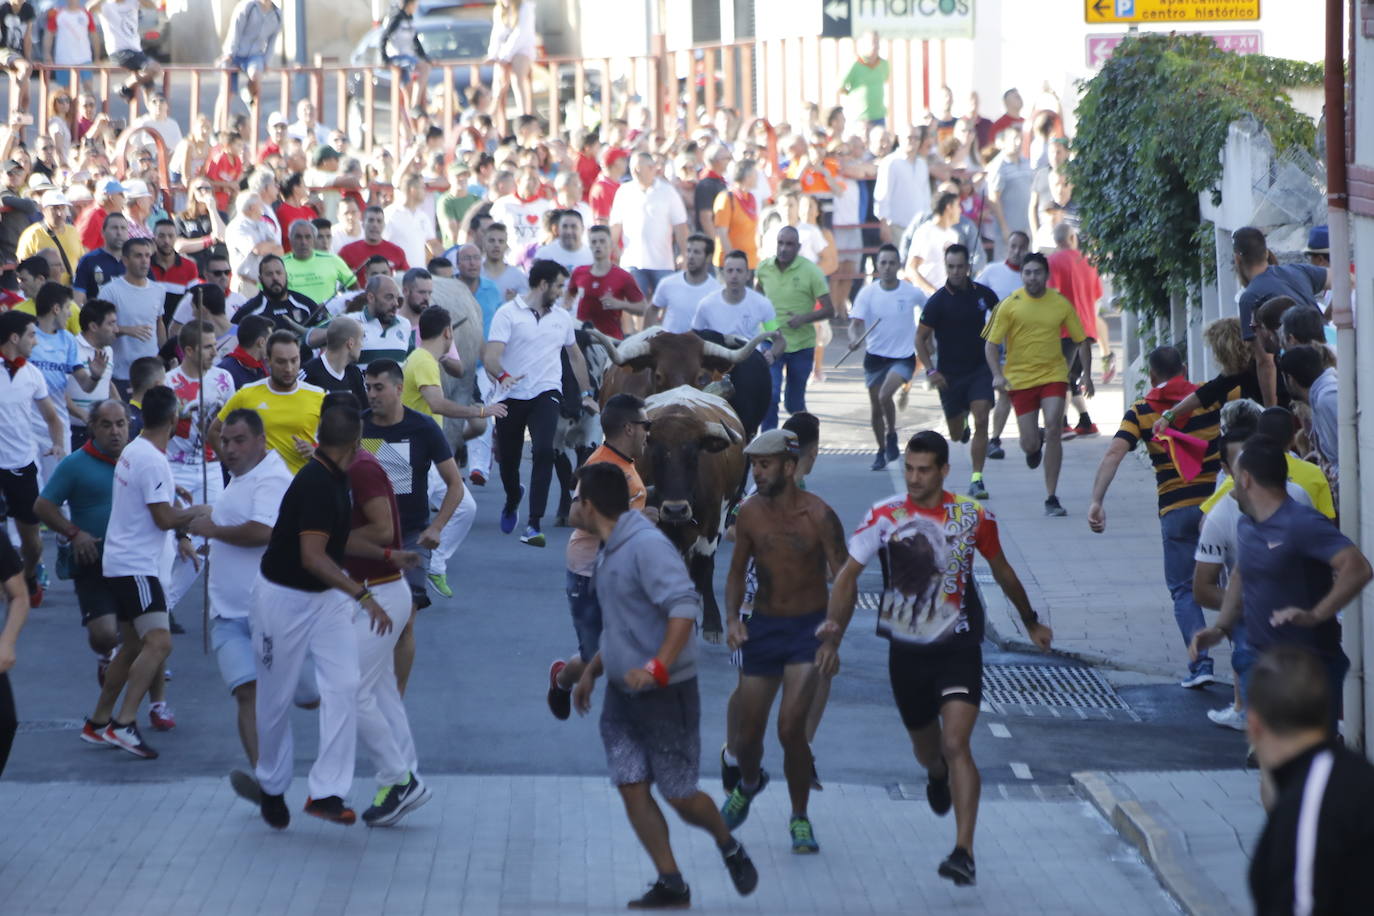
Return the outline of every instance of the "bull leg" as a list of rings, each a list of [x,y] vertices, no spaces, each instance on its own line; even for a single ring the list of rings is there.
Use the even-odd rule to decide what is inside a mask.
[[[559,484],[559,499],[556,517],[556,526],[563,527],[567,525],[567,521],[571,508],[571,494],[573,483],[573,468],[567,449],[561,449],[555,454],[554,467]]]
[[[723,633],[720,612],[714,592],[714,555],[697,554],[693,556],[690,562],[690,575],[696,589],[702,600],[702,636],[709,644],[721,644]]]

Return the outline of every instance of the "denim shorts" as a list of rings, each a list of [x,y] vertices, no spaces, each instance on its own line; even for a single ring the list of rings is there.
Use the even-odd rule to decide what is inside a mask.
[[[566,593],[577,639],[580,657],[584,663],[590,663],[599,649],[599,640],[602,628],[602,613],[597,595],[592,588],[592,578],[567,571],[566,576]]]
[[[262,55],[256,55],[238,56],[231,56],[230,65],[236,70],[230,76],[231,91],[237,91],[239,71],[245,74],[251,78],[262,74],[266,65],[266,57]]]
[[[668,800],[689,798],[698,791],[700,759],[700,702],[697,677],[632,694],[612,682],[604,691],[600,729],[612,784],[620,786],[651,781]]]
[[[231,693],[243,684],[256,682],[256,670],[249,617],[228,618],[216,616],[211,619],[211,645],[224,683]]]

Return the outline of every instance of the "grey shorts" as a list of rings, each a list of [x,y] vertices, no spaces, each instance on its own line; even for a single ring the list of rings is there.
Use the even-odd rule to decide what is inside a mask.
[[[607,685],[600,722],[600,729],[612,784],[619,786],[652,781],[666,799],[686,799],[698,792],[700,756],[700,703],[697,678],[630,695],[616,685]]]
[[[402,532],[402,549],[419,553],[421,560],[420,564],[415,568],[403,570],[403,576],[411,591],[413,604],[417,610],[430,606],[431,602],[427,589],[427,578],[431,549],[419,545],[418,539],[423,529],[411,532]]]

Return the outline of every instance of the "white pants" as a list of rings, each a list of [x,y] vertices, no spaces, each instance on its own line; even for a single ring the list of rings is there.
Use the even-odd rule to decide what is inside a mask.
[[[352,618],[361,612],[349,597],[335,590],[317,593],[288,588],[272,583],[259,574],[255,582],[250,616],[257,677],[256,708],[259,757],[255,774],[265,794],[283,795],[292,780],[294,752],[290,713],[307,651],[314,659],[320,697],[319,720],[319,749],[308,779],[309,796],[316,799],[332,796],[346,797],[351,785],[356,755],[359,676],[358,641]]]
[[[489,479],[491,475],[492,451],[495,419],[488,417],[484,431],[480,436],[468,441],[468,471],[478,470]],[[485,370],[479,370],[477,377],[478,391],[484,403],[493,403],[490,399],[493,386]]]
[[[377,779],[380,786],[394,785],[403,781],[407,773],[417,771],[416,752],[404,705],[398,689],[394,666],[394,648],[411,615],[411,592],[403,578],[398,580],[370,587],[375,599],[392,619],[393,629],[381,637],[372,631],[370,618],[365,614],[356,615],[354,626],[358,644],[360,679],[357,701],[357,724],[358,738],[363,750],[377,768]]]
[[[224,490],[223,478],[220,465],[218,461],[209,463],[203,484],[201,465],[172,464],[175,485],[189,491],[193,497],[193,504],[203,504],[214,505]],[[174,610],[185,595],[189,592],[199,575],[194,563],[175,554],[170,576],[165,579],[168,584],[166,597],[169,611]],[[194,545],[198,552],[204,547],[206,542],[204,538],[194,538]]]
[[[441,532],[439,545],[431,553],[428,571],[430,575],[447,575],[449,562],[466,538],[476,518],[477,504],[471,486],[464,486],[464,496]],[[428,482],[428,488],[432,510],[441,504],[447,489],[435,467],[431,465]]]

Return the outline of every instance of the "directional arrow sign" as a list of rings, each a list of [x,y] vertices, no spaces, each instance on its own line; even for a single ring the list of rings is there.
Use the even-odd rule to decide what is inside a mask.
[[[825,0],[823,5],[822,36],[834,38],[850,37],[853,32],[851,14],[851,0]]]
[[[1258,20],[1260,16],[1260,0],[1084,0],[1086,24],[1135,23],[1169,23],[1174,22]]]

